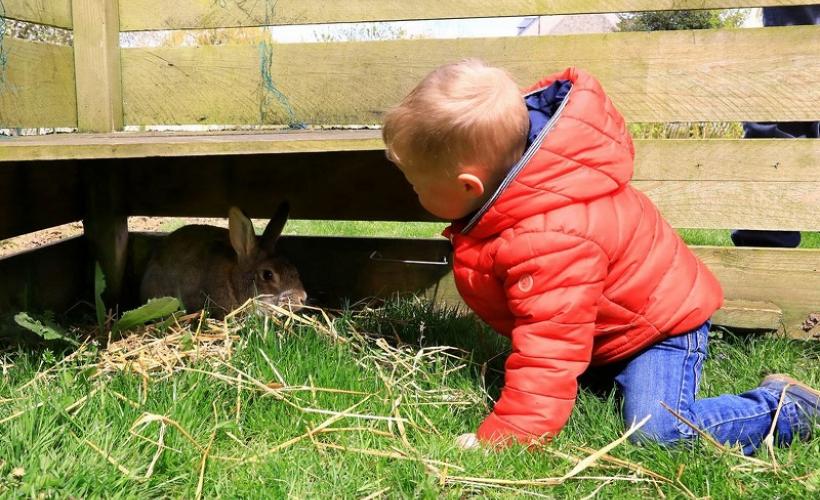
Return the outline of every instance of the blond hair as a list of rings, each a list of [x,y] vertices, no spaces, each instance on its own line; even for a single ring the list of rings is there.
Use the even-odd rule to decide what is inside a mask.
[[[388,111],[384,120],[383,135],[389,158],[400,165],[418,168],[438,168],[453,174],[461,167],[468,165],[482,167],[502,177],[523,153],[529,125],[526,107],[520,90],[507,72],[499,68],[490,67],[480,60],[469,59],[439,67],[424,78],[399,105]]]

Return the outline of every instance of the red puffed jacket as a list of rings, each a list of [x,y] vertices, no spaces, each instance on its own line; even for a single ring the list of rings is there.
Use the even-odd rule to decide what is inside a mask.
[[[647,197],[628,184],[633,172],[634,147],[624,121],[597,81],[582,70],[572,68],[538,82],[526,92],[529,97],[558,81],[572,86],[560,103],[552,102],[554,113],[494,195],[470,221],[456,222],[445,231],[454,245],[454,274],[457,287],[467,305],[500,333],[512,338],[512,352],[506,362],[505,385],[493,411],[478,429],[479,440],[496,442],[514,438],[523,442],[556,435],[568,420],[577,394],[577,377],[591,365],[605,364],[626,358],[664,339],[700,327],[723,303],[721,286],[705,265],[696,258]]]

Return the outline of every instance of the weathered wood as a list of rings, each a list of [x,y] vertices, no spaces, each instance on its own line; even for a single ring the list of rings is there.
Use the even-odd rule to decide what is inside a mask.
[[[122,129],[123,123],[119,39],[119,17],[117,0],[72,0],[72,7],[75,32],[74,43],[75,64],[77,87],[78,125],[79,131],[108,132]],[[122,176],[118,174],[117,163],[103,166],[99,163],[87,163],[83,169],[86,203],[83,221],[86,238],[91,248],[91,256],[99,262],[106,279],[106,302],[113,306],[120,300],[126,264],[128,237],[127,215],[121,206]]]
[[[285,155],[202,157],[155,159],[148,163],[129,159],[129,186],[152,186],[145,190],[132,190],[128,196],[128,213],[135,215],[223,216],[230,203],[241,203],[258,216],[272,216],[276,200],[290,198],[293,218],[352,220],[432,220],[417,202],[415,194],[396,168],[389,163],[380,150],[328,153],[297,153]],[[659,207],[674,227],[724,229],[728,228],[820,230],[820,181],[752,181],[675,180],[671,181],[634,181],[634,185],[645,192]]]
[[[510,70],[521,85],[530,84],[545,75],[574,64],[595,73],[629,122],[771,120],[820,120],[819,60],[813,47],[820,46],[820,26],[797,26],[773,28],[505,38],[444,40],[412,40],[318,44],[261,44],[257,46],[221,46],[170,48],[135,48],[122,50],[124,108],[126,124],[185,124],[208,123],[237,124],[347,124],[380,123],[383,111],[403,97],[424,74],[440,64],[470,56],[480,57]]]
[[[7,60],[5,65],[0,65],[0,128],[59,127],[75,127],[77,122],[74,73],[72,48],[3,37],[0,41],[0,47]]]
[[[293,201],[295,217],[325,219],[430,220],[397,170],[384,157],[378,131],[314,131],[270,134],[172,135],[69,135],[7,140],[8,147],[0,148],[0,160],[29,156],[50,158],[69,157],[93,158],[100,157],[162,156],[147,163],[136,158],[128,162],[128,185],[152,187],[146,190],[131,190],[128,213],[143,215],[223,216],[230,200],[241,200],[250,210],[273,209],[269,200],[287,197]],[[671,140],[637,141],[637,164],[634,185],[648,194],[675,227],[820,230],[820,220],[815,215],[820,208],[820,143],[812,140]]]
[[[16,137],[3,142],[4,147],[0,149],[0,162],[57,159],[94,159],[193,156],[243,155],[355,151],[375,151],[384,149],[380,130],[345,130],[317,131],[285,131],[250,133],[246,132],[176,133],[67,134],[44,136]]]
[[[817,181],[820,177],[820,141],[811,139],[791,140],[785,143],[783,139],[739,140],[640,140],[636,141],[635,180],[696,181],[743,181],[780,182]]]
[[[348,151],[375,151],[384,149],[380,130],[343,130],[315,131],[248,132],[175,133],[68,134],[18,137],[5,141],[0,149],[0,162],[66,159],[91,159],[276,154],[285,153],[312,153]],[[815,181],[820,178],[820,141],[767,139],[755,140],[636,140],[635,180],[766,181]]]
[[[430,220],[397,170],[384,157],[378,131],[317,131],[268,134],[225,134],[209,136],[161,135],[72,135],[6,140],[10,147],[0,148],[0,160],[28,155],[47,158],[112,156],[117,157],[182,155],[148,163],[135,159],[128,162],[128,185],[153,187],[147,190],[132,190],[127,207],[130,214],[158,215],[223,216],[230,200],[240,200],[252,210],[273,208],[270,199],[291,197],[295,217],[326,219]],[[637,141],[637,164],[634,185],[648,194],[675,227],[820,230],[820,180],[820,143],[810,140],[674,140]],[[198,160],[195,155],[210,155]],[[251,155],[244,158],[238,151]]]
[[[90,256],[99,262],[106,279],[106,302],[112,306],[118,303],[122,292],[123,281],[126,270],[128,238],[127,212],[124,207],[123,195],[126,178],[123,174],[124,170],[116,160],[110,162],[97,161],[84,163],[82,173],[85,201],[85,208],[83,216],[83,223],[85,235],[90,248]]]
[[[319,297],[345,297],[353,301],[376,296],[384,297],[396,293],[420,293],[449,305],[463,305],[446,266],[438,265],[449,257],[450,248],[447,240],[401,240],[356,238],[301,237],[284,240],[282,248],[307,278],[305,282],[309,293],[320,293]],[[820,250],[726,248],[722,247],[691,247],[720,279],[726,296],[725,307],[714,316],[714,323],[728,327],[778,330],[796,338],[807,337],[800,326],[809,313],[820,311]],[[326,262],[329,255],[333,255],[333,266],[316,266],[315,262]],[[400,260],[429,261],[427,265],[401,263]],[[371,258],[373,251],[378,252],[376,259]]]
[[[820,229],[820,181],[808,182],[746,182],[724,181],[634,181],[633,185],[650,197],[673,227],[725,229],[730,228],[799,230],[815,231]]]
[[[126,191],[126,212],[131,215],[224,217],[230,205],[239,205],[252,217],[272,217],[280,200],[288,199],[291,206],[291,217],[303,219],[358,220],[435,220],[419,206],[416,196],[399,171],[386,160],[383,151],[316,153],[296,153],[287,155],[157,158],[148,162],[137,160],[121,160],[128,168],[126,185],[145,187]]]
[[[84,132],[105,132],[122,129],[123,123],[119,39],[119,17],[117,0],[73,0],[74,50],[76,81],[78,129]]]
[[[773,303],[783,311],[783,325],[788,336],[798,338],[807,336],[800,327],[808,314],[820,311],[820,251],[804,249],[766,249],[719,247],[692,247],[695,252],[717,276],[723,286],[725,295],[728,300],[740,300]],[[760,312],[755,314],[760,317],[761,325],[772,319],[771,310],[767,308],[769,313]],[[752,315],[744,315],[744,324],[739,326],[748,327],[752,319]],[[770,320],[763,320],[768,316]]]
[[[41,24],[49,25],[68,29],[72,29],[71,0],[1,0],[0,7],[4,7],[5,11],[0,8],[0,17]]]
[[[49,311],[59,314],[63,313],[76,304],[91,297],[88,277],[90,276],[85,241],[78,237],[5,258],[0,260],[0,319],[23,311]]]
[[[83,210],[79,169],[75,162],[28,162],[24,163],[11,163],[0,165],[0,239],[3,239],[79,220],[82,218]],[[0,151],[4,148],[0,138]],[[0,281],[4,279],[0,273]]]
[[[283,237],[278,247],[299,269],[310,296],[324,305],[340,305],[345,299],[353,301],[375,297],[385,297],[400,293],[422,294],[449,305],[462,305],[445,262],[449,259],[450,243],[443,239],[408,239],[301,237]],[[820,252],[812,250],[718,248],[714,247],[692,247],[718,276],[724,287],[727,299],[725,307],[713,317],[716,324],[739,328],[781,329],[793,337],[806,337],[800,325],[808,314],[820,310]],[[0,260],[0,272],[5,278],[0,284],[0,312],[14,312],[32,307],[63,311],[90,293],[89,275],[90,263],[82,239],[75,239],[45,249]],[[407,264],[404,260],[430,262],[426,264]],[[156,237],[140,235],[138,241]],[[132,269],[134,280],[140,270]]]
[[[445,2],[436,0],[350,0],[343,2],[330,2],[326,0],[189,0],[170,2],[163,0],[120,0],[121,20],[124,31],[138,30],[303,24],[347,22],[518,16],[621,12],[655,10],[755,7],[773,5],[799,5],[807,0],[568,0],[506,0],[502,2],[483,0],[458,0]]]
[[[750,329],[765,329],[785,333],[783,311],[775,304],[768,302],[761,302],[742,300],[727,300],[722,308],[714,314],[712,319],[715,324],[737,328]]]

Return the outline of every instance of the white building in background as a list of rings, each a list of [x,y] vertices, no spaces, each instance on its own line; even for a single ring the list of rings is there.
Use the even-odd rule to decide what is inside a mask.
[[[612,32],[616,30],[618,19],[617,14],[591,14],[587,15],[562,15],[531,17],[525,17],[518,26],[518,36],[553,35],[587,33],[601,33]]]

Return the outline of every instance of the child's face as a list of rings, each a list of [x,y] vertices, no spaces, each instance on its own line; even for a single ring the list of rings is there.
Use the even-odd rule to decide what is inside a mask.
[[[475,175],[467,174],[448,175],[431,169],[420,169],[396,164],[399,168],[416,193],[423,208],[437,217],[448,220],[456,220],[462,218],[476,210],[480,204],[480,199],[483,193],[483,186],[481,182]]]

